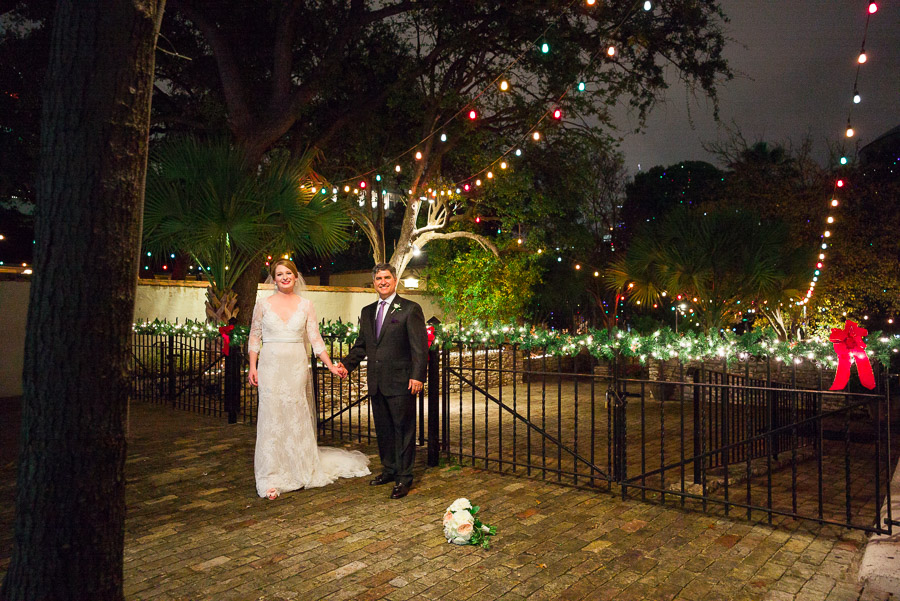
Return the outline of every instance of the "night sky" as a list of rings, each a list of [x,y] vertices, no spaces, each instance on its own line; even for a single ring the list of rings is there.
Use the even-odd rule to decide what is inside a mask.
[[[750,144],[758,140],[799,143],[807,133],[813,139],[815,157],[823,162],[827,154],[827,141],[844,141],[848,114],[852,106],[852,124],[857,133],[845,150],[850,153],[900,124],[900,1],[878,1],[878,11],[871,16],[865,45],[868,61],[861,67],[858,88],[863,102],[852,105],[852,89],[869,1],[852,0],[722,0],[722,8],[730,20],[725,29],[732,40],[724,52],[736,76],[720,88],[720,125],[713,120],[711,103],[705,98],[689,99],[684,86],[675,80],[664,103],[653,108],[644,134],[629,134],[636,122],[619,112],[619,121],[626,136],[622,144],[629,172],[690,160],[716,161],[700,144],[727,137],[721,126],[737,124]]]

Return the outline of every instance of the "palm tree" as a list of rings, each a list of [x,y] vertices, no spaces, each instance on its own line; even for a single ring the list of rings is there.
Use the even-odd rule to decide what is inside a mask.
[[[705,331],[714,331],[728,324],[737,314],[754,308],[785,338],[789,333],[785,314],[800,296],[799,284],[803,277],[801,254],[792,250],[787,229],[781,224],[761,221],[755,214],[735,210],[704,214],[676,210],[664,219],[643,231],[634,241],[626,253],[606,270],[606,282],[610,288],[626,293],[629,302],[646,306],[658,301],[664,294],[682,294],[698,300],[693,306],[698,320]]]
[[[316,153],[309,152],[297,161],[283,155],[270,156],[257,166],[249,164],[243,151],[223,141],[207,143],[188,137],[179,137],[164,142],[151,153],[144,216],[144,248],[150,251],[188,253],[211,282],[207,292],[206,312],[209,320],[220,324],[236,316],[242,324],[249,322],[249,315],[239,315],[238,305],[251,306],[256,297],[240,304],[233,287],[247,269],[257,269],[264,256],[291,253],[322,255],[336,251],[346,243],[349,220],[341,208],[320,192],[322,182],[311,168]]]

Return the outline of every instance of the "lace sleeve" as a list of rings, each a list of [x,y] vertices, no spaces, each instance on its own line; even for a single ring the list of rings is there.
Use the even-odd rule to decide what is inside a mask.
[[[262,328],[263,306],[264,300],[261,299],[256,302],[253,313],[248,340],[248,351],[257,353],[260,351],[262,343]]]
[[[310,300],[306,299],[307,307],[307,322],[306,326],[308,339],[311,343],[314,355],[318,356],[321,353],[326,350],[326,346],[321,336],[319,331],[316,312],[314,306]]]

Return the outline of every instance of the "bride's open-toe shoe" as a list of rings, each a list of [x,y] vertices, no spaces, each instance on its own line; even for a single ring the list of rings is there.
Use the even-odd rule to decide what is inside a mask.
[[[278,498],[279,496],[279,491],[275,488],[271,488],[266,491],[266,497],[270,500],[274,500]]]

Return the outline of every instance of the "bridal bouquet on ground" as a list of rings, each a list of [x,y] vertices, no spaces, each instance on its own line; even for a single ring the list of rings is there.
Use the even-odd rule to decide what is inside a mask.
[[[496,528],[482,523],[476,514],[479,510],[479,506],[474,506],[465,498],[458,498],[447,508],[443,517],[443,524],[444,534],[449,543],[461,545],[476,545],[488,550],[490,545],[488,537],[496,534]]]

